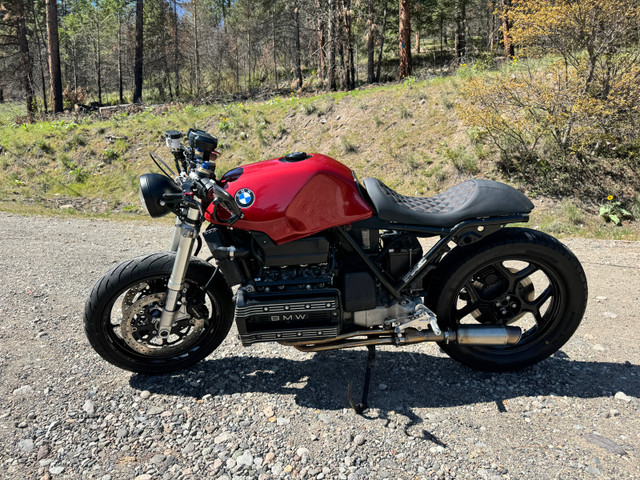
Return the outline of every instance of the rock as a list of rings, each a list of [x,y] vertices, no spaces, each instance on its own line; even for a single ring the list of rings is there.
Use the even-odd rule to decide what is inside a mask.
[[[621,391],[618,391],[614,396],[615,399],[624,401],[625,402],[631,402],[632,398]]]
[[[601,435],[592,433],[593,434],[587,434],[584,436],[587,441],[604,449],[611,453],[619,455],[626,455],[627,453],[621,446],[612,440],[608,438]]]
[[[49,473],[52,475],[59,475],[63,473],[65,469],[65,467],[63,466],[51,466],[49,469]]]
[[[378,387],[380,388],[378,389],[385,391],[383,390],[387,390],[388,386],[386,384],[382,383],[380,383]]]
[[[331,419],[330,418],[327,414],[323,413],[321,413],[318,415],[318,419],[322,422],[326,424],[330,424],[331,423]]]
[[[34,391],[32,387],[28,385],[25,385],[13,390],[13,395],[28,395],[33,394]]]
[[[429,449],[431,453],[441,453],[445,451],[445,449],[443,446],[440,445],[432,447]]]
[[[116,433],[116,438],[121,439],[127,436],[128,435],[128,431],[126,427],[121,427]]]
[[[267,406],[267,407],[263,409],[263,413],[267,418],[275,416],[274,415],[274,411],[272,407],[271,406]]]
[[[264,460],[264,465],[273,461],[275,457],[275,455],[273,452],[269,452],[265,455]]]
[[[601,471],[598,468],[590,466],[585,469],[588,473],[590,473],[594,475],[600,476],[602,475]]]
[[[18,448],[21,450],[26,453],[32,453],[34,449],[34,443],[32,439],[23,439],[18,442]]]
[[[597,296],[595,297],[597,301],[598,300],[602,301],[607,299],[607,297],[605,296]]]
[[[278,417],[276,421],[278,426],[290,425],[290,419],[285,417]]]
[[[216,445],[227,442],[231,439],[231,435],[227,432],[224,432],[219,435],[215,437],[214,442]]]
[[[146,399],[150,398],[151,394],[151,392],[147,390],[145,390],[140,393],[140,397],[143,399]]]
[[[354,437],[353,442],[354,443],[358,446],[364,445],[365,441],[364,435],[360,434],[359,434]]]
[[[183,455],[184,454],[187,454],[192,452],[195,450],[195,446],[193,442],[189,442],[182,450]]]
[[[87,413],[87,415],[91,417],[95,415],[95,405],[93,401],[91,400],[87,400],[83,405],[82,409]]]
[[[604,317],[614,319],[615,317],[616,319],[618,315],[612,312],[604,312],[603,315]]]
[[[296,455],[297,455],[302,458],[303,457],[308,456],[310,455],[310,451],[308,449],[304,447],[301,447],[296,450]]]
[[[246,451],[236,458],[236,463],[241,466],[251,466],[253,463],[254,459],[250,452]]]
[[[152,463],[157,465],[162,463],[166,460],[166,456],[162,454],[157,454],[152,457],[150,461]]]
[[[39,461],[45,458],[46,458],[49,453],[49,448],[47,445],[43,445],[38,449],[37,456],[37,461]]]
[[[605,347],[599,344],[594,344],[596,345],[593,345],[592,349],[598,351],[605,351]]]
[[[135,477],[134,480],[151,480],[152,478],[153,477],[149,474],[145,473],[146,474],[142,474]]]

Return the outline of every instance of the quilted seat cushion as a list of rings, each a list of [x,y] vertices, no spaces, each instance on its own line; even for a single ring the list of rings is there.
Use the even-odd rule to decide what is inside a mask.
[[[432,197],[413,197],[402,195],[394,191],[379,180],[372,178],[365,178],[364,185],[379,217],[383,220],[418,225],[441,227],[452,227],[461,221],[478,218],[510,215],[530,212],[533,208],[531,201],[519,191],[505,184],[489,180],[477,179],[468,180]]]

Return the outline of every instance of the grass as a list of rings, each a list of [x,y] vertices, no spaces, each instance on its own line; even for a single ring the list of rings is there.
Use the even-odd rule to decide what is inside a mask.
[[[113,212],[138,211],[137,180],[142,173],[157,170],[147,155],[153,150],[166,160],[172,159],[164,146],[163,132],[170,129],[185,131],[191,127],[203,129],[218,137],[222,155],[217,162],[217,171],[221,173],[236,166],[278,156],[297,150],[329,154],[357,172],[360,178],[377,177],[400,193],[410,195],[431,196],[469,177],[478,175],[503,181],[494,166],[495,152],[458,120],[453,109],[463,78],[449,77],[423,81],[416,80],[346,92],[335,92],[303,97],[291,96],[276,97],[264,102],[238,102],[222,105],[176,105],[146,108],[140,113],[117,113],[107,118],[69,114],[30,125],[17,125],[11,120],[23,110],[19,104],[0,104],[0,193],[1,209],[30,213],[45,212],[52,208],[58,214],[55,199],[79,197],[106,203]],[[560,236],[590,236],[598,238],[640,238],[635,222],[620,228],[606,224],[598,217],[595,206],[587,209],[578,203],[562,202],[558,207],[535,209],[531,223]],[[639,197],[631,208],[640,212]],[[127,213],[125,218],[140,218],[134,213]]]

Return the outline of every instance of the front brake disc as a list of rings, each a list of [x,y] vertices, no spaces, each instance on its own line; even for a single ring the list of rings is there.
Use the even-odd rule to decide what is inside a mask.
[[[144,355],[157,356],[163,356],[172,355],[186,350],[196,342],[204,328],[204,318],[191,317],[187,315],[178,314],[168,337],[163,338],[158,335],[158,327],[164,303],[166,293],[158,293],[141,297],[127,309],[120,326],[122,338],[128,346],[136,352]]]

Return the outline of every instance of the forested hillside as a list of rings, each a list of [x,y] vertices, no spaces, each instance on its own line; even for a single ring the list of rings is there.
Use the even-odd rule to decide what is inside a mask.
[[[178,99],[199,99],[224,93],[270,89],[351,89],[359,84],[400,78],[424,67],[451,67],[485,55],[510,56],[514,52],[507,35],[509,22],[506,15],[512,0],[400,0],[211,0],[3,0],[1,24],[3,54],[0,58],[0,87],[5,97],[20,98],[26,91],[28,111],[39,112],[58,109],[53,99],[62,88],[65,108],[77,103],[101,105],[134,101],[163,102]]]
[[[640,214],[640,10],[637,0],[400,0],[394,3],[387,0],[136,0],[0,0],[0,201],[23,198],[99,211],[136,209],[137,175],[147,169],[146,151],[158,148],[164,129],[198,126],[221,138],[225,152],[220,169],[301,149],[332,154],[363,175],[379,176],[405,194],[429,195],[468,176],[488,176],[512,183],[534,195],[563,199],[575,225],[582,224],[581,212],[604,212],[603,218],[627,224]]]

